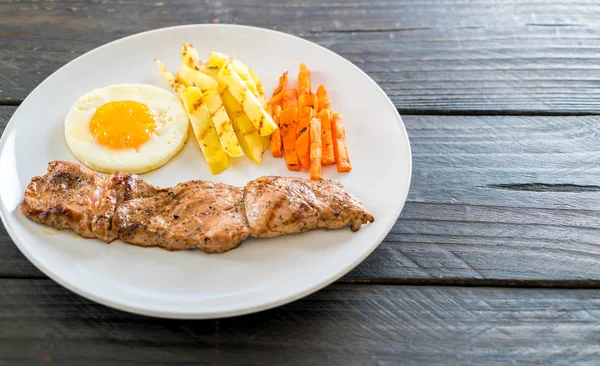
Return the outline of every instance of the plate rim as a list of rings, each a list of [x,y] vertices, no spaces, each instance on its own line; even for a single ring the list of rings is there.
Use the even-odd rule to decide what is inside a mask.
[[[49,278],[70,291],[89,300],[110,308],[135,314],[166,319],[219,319],[255,313],[274,308],[293,302],[316,292],[328,286],[348,273],[362,262],[380,245],[391,230],[397,219],[385,226],[372,245],[353,261],[340,271],[331,275],[302,291],[290,296],[277,297],[254,306],[219,312],[178,312],[176,308],[168,312],[154,310],[149,307],[138,307],[111,301],[93,293],[70,283],[47,268],[34,257],[20,240],[4,216],[2,208],[0,210],[0,220],[14,244],[25,257],[39,270]],[[7,132],[15,129],[13,121],[27,100],[54,75],[81,58],[117,43],[141,36],[173,29],[196,28],[227,28],[250,29],[285,36],[321,48],[331,55],[348,64],[365,77],[385,98],[387,102],[397,114],[400,122],[398,126],[404,134],[405,143],[407,147],[408,159],[406,181],[407,189],[397,210],[396,217],[400,215],[406,203],[412,180],[412,151],[407,131],[401,115],[391,100],[383,90],[370,76],[349,60],[333,51],[312,41],[291,34],[276,30],[253,26],[233,24],[216,24],[189,24],[157,28],[137,33],[111,41],[86,52],[65,64],[48,76],[30,92],[17,108],[9,120],[0,138],[0,155],[4,150],[7,138]]]

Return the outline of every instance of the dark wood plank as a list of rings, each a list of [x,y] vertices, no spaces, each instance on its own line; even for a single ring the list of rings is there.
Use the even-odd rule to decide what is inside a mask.
[[[183,365],[235,364],[256,365],[393,365],[496,365],[517,364],[540,365],[597,365],[600,361],[600,290],[508,289],[354,285],[335,285],[294,303],[261,313],[234,318],[204,321],[162,320],[131,315],[91,303],[48,280],[0,280],[0,364],[27,365],[55,362],[61,365]]]
[[[539,1],[519,0],[508,2],[485,0],[467,2],[450,0],[428,1],[381,1],[357,0],[329,3],[317,0],[287,1],[276,4],[262,0],[203,2],[188,0],[150,2],[63,0],[49,2],[4,0],[0,2],[0,66],[0,99],[6,103],[22,100],[37,84],[59,67],[79,55],[109,41],[142,31],[167,26],[195,23],[230,23],[252,25],[279,30],[305,37],[339,53],[363,69],[381,85],[398,107],[404,111],[497,111],[502,113],[532,111],[555,113],[600,112],[600,93],[597,83],[600,60],[600,22],[600,3],[594,0],[580,1]]]
[[[596,131],[600,117],[506,117],[405,116],[413,153],[413,178],[408,204],[386,241],[350,276],[358,278],[435,278],[447,280],[473,278],[483,281],[496,279],[525,280],[600,280],[600,240],[597,234],[600,224],[600,187],[597,183],[600,140]]]
[[[600,199],[597,178],[599,171],[600,137],[596,132],[600,117],[563,117],[405,116],[404,120],[411,139],[414,168],[412,185],[404,212],[391,232],[377,250],[342,281],[382,282],[504,284],[560,286],[600,286],[600,240],[597,233],[600,228]],[[0,276],[17,277],[42,276],[19,252],[0,227]],[[0,107],[0,130],[5,123],[16,107]]]

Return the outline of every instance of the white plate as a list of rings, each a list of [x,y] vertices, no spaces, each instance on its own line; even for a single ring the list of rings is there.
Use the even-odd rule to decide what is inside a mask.
[[[281,305],[309,294],[333,282],[356,266],[375,249],[393,226],[407,197],[411,173],[411,156],[408,138],[401,119],[393,105],[380,88],[365,74],[345,59],[324,48],[302,39],[270,30],[232,25],[193,25],[154,30],[115,41],[85,54],[60,69],[38,86],[26,99],[12,117],[0,141],[0,210],[3,222],[11,238],[28,259],[51,278],[67,288],[87,298],[118,309],[153,316],[175,318],[215,318],[249,313]],[[360,198],[375,217],[375,222],[354,233],[349,230],[321,231],[269,239],[250,239],[237,249],[221,255],[208,255],[199,251],[170,252],[133,246],[118,242],[108,245],[98,240],[83,239],[70,232],[56,230],[33,223],[22,214],[18,207],[27,184],[33,176],[45,174],[48,161],[61,159],[76,162],[63,139],[63,123],[66,113],[79,96],[93,89],[119,83],[146,83],[169,89],[153,61],[157,57],[173,72],[179,65],[180,46],[185,42],[193,43],[205,60],[210,51],[218,51],[240,59],[255,70],[262,79],[269,96],[282,72],[288,69],[295,80],[300,61],[311,67],[313,85],[324,84],[328,88],[333,109],[343,114],[353,172],[339,175],[334,167],[325,167],[324,177],[342,180],[346,189]],[[196,143],[190,140],[183,151],[164,167],[142,177],[158,186],[168,186],[191,179],[211,180],[241,186],[261,175],[308,176],[308,172],[294,173],[287,170],[283,159],[274,159],[268,150],[262,165],[258,166],[245,157],[239,159],[225,172],[217,176],[210,175]]]

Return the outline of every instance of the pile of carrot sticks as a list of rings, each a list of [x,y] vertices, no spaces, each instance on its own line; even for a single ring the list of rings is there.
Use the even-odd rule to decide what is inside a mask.
[[[297,89],[287,88],[288,82],[288,71],[279,78],[279,83],[267,104],[272,116],[279,128],[271,136],[271,149],[274,157],[284,157],[288,169],[292,171],[300,171],[303,167],[309,170],[311,179],[320,179],[322,166],[336,164],[338,172],[348,172],[352,169],[348,154],[345,131],[341,115],[332,111],[328,94],[326,88],[320,84],[314,94],[311,90],[310,71],[306,65],[301,62],[297,82]]]

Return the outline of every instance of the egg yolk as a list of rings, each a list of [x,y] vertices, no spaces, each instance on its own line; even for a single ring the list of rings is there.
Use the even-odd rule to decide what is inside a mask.
[[[144,104],[134,101],[115,101],[104,104],[97,109],[90,122],[90,129],[93,136],[100,144],[114,149],[133,148],[138,148],[149,140],[156,127],[154,118],[150,109]]]

